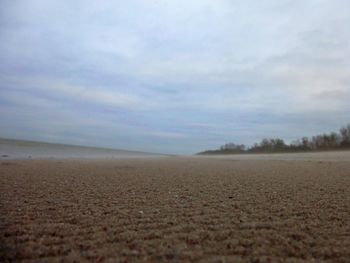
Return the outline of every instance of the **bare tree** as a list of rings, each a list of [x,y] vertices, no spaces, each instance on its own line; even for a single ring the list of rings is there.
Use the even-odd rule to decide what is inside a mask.
[[[308,137],[304,137],[295,141],[290,144],[286,144],[283,139],[278,138],[274,138],[268,139],[266,138],[262,139],[260,143],[254,143],[252,147],[247,148],[244,144],[227,143],[223,145],[217,150],[203,152],[206,153],[233,153],[256,152],[279,152],[302,151],[325,150],[337,149],[341,147],[346,147],[350,148],[350,123],[340,129],[339,134],[335,132],[321,134],[314,136],[310,139]]]
[[[346,147],[350,147],[350,124],[348,124],[348,125],[341,128],[340,130],[341,142],[341,146]]]

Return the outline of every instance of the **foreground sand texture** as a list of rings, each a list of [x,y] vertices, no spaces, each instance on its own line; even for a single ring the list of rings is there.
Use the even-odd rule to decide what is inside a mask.
[[[240,160],[200,158],[173,158],[106,161],[48,160],[0,161],[0,207],[1,211],[0,240],[0,261],[47,262],[143,262],[349,262],[350,256],[350,162],[320,161],[296,161]]]

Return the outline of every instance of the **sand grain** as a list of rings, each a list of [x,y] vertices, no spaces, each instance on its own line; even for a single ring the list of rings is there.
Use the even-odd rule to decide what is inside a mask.
[[[118,262],[158,261],[194,262],[349,262],[350,254],[350,162],[262,161],[236,161],[225,159],[191,158],[164,158],[146,160],[92,161],[54,160],[2,161],[0,167],[1,250],[0,261],[21,261],[25,262],[52,261],[80,262],[85,261]]]

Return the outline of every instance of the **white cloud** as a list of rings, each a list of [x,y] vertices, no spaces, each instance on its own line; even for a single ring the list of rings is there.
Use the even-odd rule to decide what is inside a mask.
[[[139,96],[127,93],[122,87],[115,87],[107,89],[96,86],[85,86],[70,84],[60,80],[43,78],[29,77],[23,77],[19,79],[12,77],[6,77],[1,79],[10,86],[12,90],[16,90],[30,92],[35,92],[39,91],[50,96],[59,98],[63,96],[78,101],[98,104],[102,106],[106,106],[139,110],[150,105],[150,102]],[[8,97],[7,93],[4,92],[5,96]],[[40,99],[36,97],[36,101]],[[14,99],[13,94],[11,99]]]

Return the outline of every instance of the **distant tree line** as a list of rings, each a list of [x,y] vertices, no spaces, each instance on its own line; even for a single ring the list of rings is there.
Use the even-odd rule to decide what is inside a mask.
[[[227,143],[223,145],[218,149],[214,150],[210,150],[199,153],[200,154],[224,154],[247,153],[267,153],[290,152],[315,151],[333,150],[342,149],[350,149],[350,123],[340,129],[338,133],[334,132],[321,134],[314,136],[310,138],[304,137],[293,142],[289,144],[286,144],[283,139],[278,138],[266,139],[267,138],[262,139],[260,143],[255,143],[250,147],[248,147],[243,144]]]

